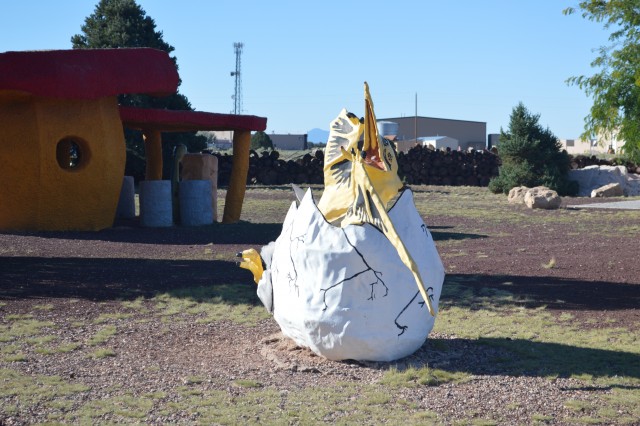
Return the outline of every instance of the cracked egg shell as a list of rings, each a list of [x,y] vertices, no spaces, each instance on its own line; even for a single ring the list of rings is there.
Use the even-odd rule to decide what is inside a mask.
[[[261,254],[268,267],[258,285],[258,295],[274,316],[283,333],[297,343],[330,360],[346,360],[390,361],[410,355],[422,346],[436,319],[429,314],[411,272],[401,261],[395,248],[379,229],[369,224],[348,226],[343,229],[329,224],[317,207],[308,189],[299,205],[292,203],[283,224],[282,232],[275,242],[264,248]],[[431,235],[415,207],[412,192],[405,189],[388,213],[398,234],[418,266],[436,313],[444,279],[444,269]]]

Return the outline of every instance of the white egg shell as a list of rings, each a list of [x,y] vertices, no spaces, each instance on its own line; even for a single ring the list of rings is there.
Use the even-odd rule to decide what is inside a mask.
[[[293,339],[298,345],[309,348],[317,354],[332,360],[349,360],[390,361],[412,354],[423,344],[434,325],[435,318],[429,314],[411,272],[401,261],[396,250],[380,230],[369,224],[342,228],[330,225],[316,206],[309,189],[297,208],[295,201],[291,206],[284,221],[282,234],[276,240],[269,267],[259,284],[258,292],[263,300],[266,289],[271,290],[274,316],[284,335]],[[436,313],[445,275],[443,266],[431,235],[416,209],[411,191],[406,189],[388,213],[398,234],[417,264]]]

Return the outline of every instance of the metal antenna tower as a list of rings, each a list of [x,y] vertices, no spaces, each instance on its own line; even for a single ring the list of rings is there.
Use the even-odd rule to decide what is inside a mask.
[[[243,46],[243,43],[237,42],[233,44],[235,52],[236,58],[236,63],[235,72],[231,71],[230,75],[235,78],[235,91],[232,97],[234,100],[234,110],[231,112],[234,114],[242,114],[242,96],[241,63],[241,58]]]

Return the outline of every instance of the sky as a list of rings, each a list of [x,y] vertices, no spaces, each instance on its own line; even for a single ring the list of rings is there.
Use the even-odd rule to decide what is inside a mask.
[[[233,112],[236,58],[233,45],[242,41],[241,69],[243,114],[267,117],[267,133],[302,134],[317,127],[326,130],[343,107],[359,116],[364,115],[363,82],[368,81],[377,119],[417,115],[429,117],[487,122],[487,134],[507,130],[511,111],[520,102],[560,139],[579,138],[592,103],[582,90],[565,82],[569,77],[596,73],[590,65],[597,54],[596,49],[608,43],[609,31],[577,14],[565,16],[561,10],[578,4],[578,0],[421,0],[371,1],[197,0],[136,0],[175,51],[182,83],[178,90],[188,98],[195,110],[222,113]],[[99,0],[0,0],[0,51],[71,49],[70,37],[80,33],[85,19],[93,13]]]

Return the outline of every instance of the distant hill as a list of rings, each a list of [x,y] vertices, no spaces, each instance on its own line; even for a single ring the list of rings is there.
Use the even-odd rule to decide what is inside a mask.
[[[308,131],[307,134],[307,140],[308,142],[319,143],[326,143],[328,139],[329,135],[329,131],[323,130],[318,128],[314,128],[314,129]]]

